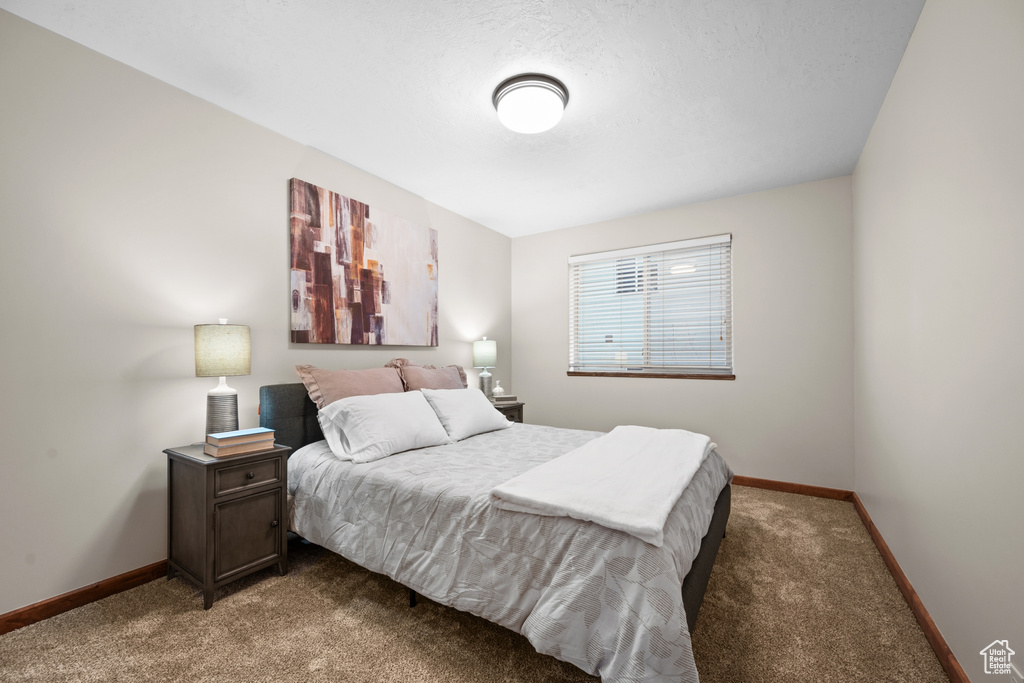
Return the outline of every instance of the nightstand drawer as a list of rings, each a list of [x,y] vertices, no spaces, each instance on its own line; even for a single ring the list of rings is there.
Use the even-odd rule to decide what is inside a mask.
[[[521,423],[524,421],[523,410],[524,406],[524,402],[494,402],[494,407],[506,417],[509,421]]]
[[[280,466],[281,458],[276,456],[267,460],[252,462],[239,466],[222,468],[215,470],[214,496],[223,496],[247,489],[274,482],[280,482],[281,478]]]

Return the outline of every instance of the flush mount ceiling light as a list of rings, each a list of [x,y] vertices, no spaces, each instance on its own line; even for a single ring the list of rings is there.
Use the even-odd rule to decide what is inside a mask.
[[[560,120],[569,97],[566,87],[558,80],[548,76],[539,74],[522,74],[503,81],[494,91],[492,101],[502,124],[513,131],[526,134],[533,134],[546,131],[554,127]]]

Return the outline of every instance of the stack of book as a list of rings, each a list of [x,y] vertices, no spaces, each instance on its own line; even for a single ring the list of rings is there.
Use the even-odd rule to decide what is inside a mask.
[[[210,434],[207,437],[203,451],[208,455],[219,457],[245,454],[272,449],[274,445],[274,430],[265,428],[249,429]]]
[[[517,402],[517,395],[502,395],[492,397],[492,401],[495,403],[512,403]]]

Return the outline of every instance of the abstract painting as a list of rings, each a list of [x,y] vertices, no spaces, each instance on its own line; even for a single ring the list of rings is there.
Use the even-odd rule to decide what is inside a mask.
[[[297,343],[438,346],[438,261],[437,232],[321,187],[293,178],[290,182],[291,289],[291,341]]]

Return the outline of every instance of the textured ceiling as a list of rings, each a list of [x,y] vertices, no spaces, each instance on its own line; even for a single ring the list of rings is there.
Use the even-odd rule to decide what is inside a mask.
[[[317,0],[0,0],[0,7],[298,141],[321,150],[507,235],[516,236],[850,173],[854,167],[925,0],[376,0],[372,2]],[[516,134],[499,125],[489,97],[499,81],[521,72],[545,72],[566,83],[571,100],[560,125],[535,137]]]

